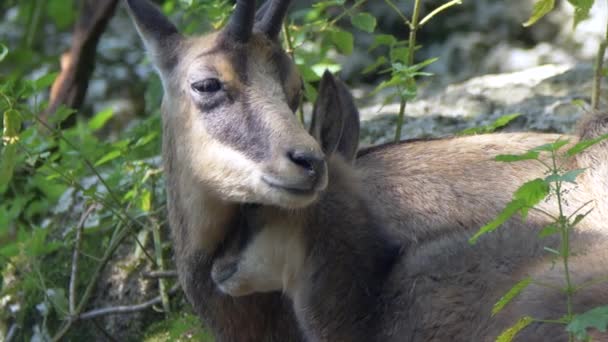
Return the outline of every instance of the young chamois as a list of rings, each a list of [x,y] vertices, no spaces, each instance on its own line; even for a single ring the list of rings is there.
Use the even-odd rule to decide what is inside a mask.
[[[328,156],[329,182],[317,201],[304,209],[289,210],[268,206],[250,206],[242,209],[245,218],[231,242],[223,247],[212,269],[212,277],[222,291],[233,296],[241,296],[259,292],[282,290],[293,302],[294,314],[309,341],[492,341],[524,314],[543,319],[559,319],[566,310],[565,295],[562,291],[532,285],[504,312],[494,318],[489,317],[492,307],[517,279],[529,274],[540,283],[562,284],[561,266],[553,268],[542,246],[549,241],[538,242],[535,229],[503,230],[486,238],[476,246],[469,246],[465,240],[470,236],[452,231],[427,243],[410,244],[393,236],[383,225],[384,221],[374,210],[360,174],[353,164],[358,142],[358,115],[346,88],[327,73],[322,80],[311,129]],[[577,285],[608,274],[608,240],[596,231],[575,233],[573,240],[576,249],[587,252],[571,260],[573,280]],[[608,281],[586,289],[575,297],[572,307],[579,312],[608,303]],[[537,324],[522,331],[520,341],[554,341],[567,340],[563,325]]]
[[[302,341],[289,301],[277,293],[273,293],[234,298],[219,291],[211,279],[211,268],[221,246],[232,241],[244,216],[240,208],[246,204],[262,204],[289,209],[302,208],[314,203],[327,184],[327,169],[321,147],[297,121],[293,113],[299,102],[301,91],[301,79],[293,62],[278,43],[278,36],[289,0],[267,0],[254,17],[256,0],[239,0],[226,28],[203,36],[185,37],[149,0],[125,0],[130,14],[162,81],[164,92],[162,107],[163,137],[163,158],[168,198],[168,212],[180,282],[195,310],[219,341]],[[513,133],[388,145],[364,151],[356,160],[357,170],[364,182],[361,186],[389,231],[408,244],[414,244],[444,236],[446,231],[460,232],[477,228],[495,216],[511,198],[511,193],[526,180],[542,175],[543,169],[531,163],[504,165],[490,160],[497,154],[518,152],[556,140],[558,135],[530,133]],[[608,177],[594,177],[595,186],[581,185],[575,197],[584,201],[600,197]],[[594,153],[585,166],[607,159]],[[529,221],[541,223],[546,219],[532,212]],[[599,208],[585,222],[598,221]],[[518,220],[507,223],[513,227],[523,226]],[[605,169],[596,169],[600,173],[607,174]]]

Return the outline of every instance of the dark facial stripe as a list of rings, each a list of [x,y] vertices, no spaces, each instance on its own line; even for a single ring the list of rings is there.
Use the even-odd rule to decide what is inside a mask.
[[[237,150],[244,154],[250,159],[257,162],[261,161],[269,157],[270,151],[269,137],[270,135],[269,128],[264,125],[261,119],[261,114],[252,109],[248,100],[244,98],[244,94],[239,94],[236,101],[231,101],[212,110],[206,111],[199,107],[207,131],[212,137],[220,142]]]

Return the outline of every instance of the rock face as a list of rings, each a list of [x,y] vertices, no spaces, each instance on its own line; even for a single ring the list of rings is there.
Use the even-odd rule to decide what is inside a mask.
[[[417,54],[417,59],[422,60],[429,58],[438,57],[438,61],[430,65],[426,70],[442,76],[444,84],[460,81],[476,76],[492,73],[503,73],[521,70],[548,63],[559,64],[569,63],[574,64],[581,61],[591,61],[596,55],[599,42],[605,37],[607,5],[605,1],[595,1],[588,19],[582,22],[573,31],[573,7],[565,1],[556,3],[556,8],[550,13],[531,27],[523,27],[523,23],[530,17],[535,0],[477,0],[464,2],[460,5],[451,8],[431,19],[419,30],[418,39],[421,48]],[[400,17],[383,1],[369,1],[364,9],[375,15],[378,20],[378,32],[388,32],[406,40],[408,32]],[[363,67],[373,62],[382,51],[369,52],[364,49],[356,49],[354,54],[343,59],[343,76],[347,79],[357,80]],[[355,46],[367,47],[374,41],[372,36],[354,29],[356,41]],[[441,0],[429,0],[423,2],[421,12],[423,16],[447,1]],[[395,1],[396,6],[409,18],[413,7],[413,1]]]
[[[593,73],[591,64],[580,64],[575,66],[567,65],[545,65],[511,73],[488,75],[473,78],[464,82],[442,87],[435,87],[421,90],[418,99],[407,104],[405,122],[402,129],[402,139],[426,137],[437,137],[450,135],[471,127],[490,124],[503,115],[517,113],[522,114],[508,126],[505,130],[528,130],[566,132],[570,130],[583,112],[587,109],[590,101]],[[363,143],[367,145],[391,141],[394,136],[396,119],[400,103],[392,103],[384,106],[379,105],[388,94],[381,93],[371,99],[364,96],[372,89],[356,89],[355,96],[364,99],[361,108]],[[604,80],[602,94],[603,104],[608,98],[608,84]]]

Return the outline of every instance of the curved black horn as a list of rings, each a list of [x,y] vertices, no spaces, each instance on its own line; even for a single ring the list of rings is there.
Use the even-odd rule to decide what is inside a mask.
[[[279,33],[281,30],[281,26],[291,1],[289,0],[269,0],[260,8],[260,12],[263,12],[263,16],[259,17],[255,27],[257,31],[260,31],[264,33],[269,37],[273,39],[277,38]]]
[[[229,35],[233,37],[236,41],[244,43],[248,41],[252,33],[253,25],[254,21],[256,0],[237,0],[235,9],[226,28]]]

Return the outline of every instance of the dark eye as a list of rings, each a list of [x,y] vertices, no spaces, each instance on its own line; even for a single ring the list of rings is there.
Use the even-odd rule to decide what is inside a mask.
[[[222,89],[222,85],[220,81],[218,79],[214,78],[210,78],[199,81],[198,81],[191,84],[192,89],[200,93],[211,93],[216,92]]]

